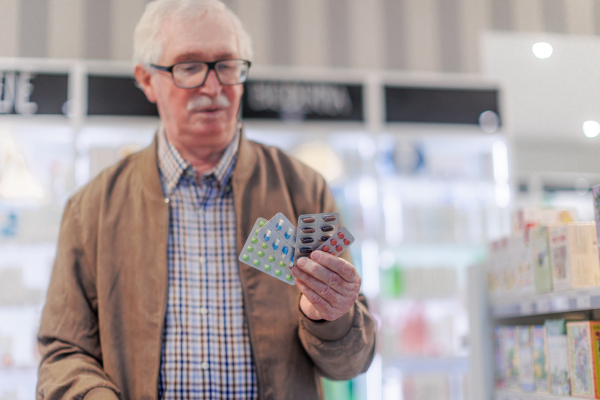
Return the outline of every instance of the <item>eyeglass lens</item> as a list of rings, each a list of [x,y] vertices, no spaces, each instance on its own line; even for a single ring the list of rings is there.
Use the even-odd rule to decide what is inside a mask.
[[[202,62],[192,62],[188,63],[183,63],[175,65],[172,72],[175,84],[180,87],[185,88],[190,88],[197,87],[203,84],[209,72],[209,68],[207,64]],[[242,83],[246,80],[248,69],[248,62],[241,60],[225,60],[217,62],[214,68],[217,76],[221,84],[226,85],[233,85]]]

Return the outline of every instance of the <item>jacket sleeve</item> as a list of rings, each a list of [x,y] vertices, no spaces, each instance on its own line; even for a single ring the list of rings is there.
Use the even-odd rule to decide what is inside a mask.
[[[95,271],[92,265],[94,240],[82,228],[77,202],[71,199],[66,206],[62,220],[56,257],[38,336],[38,346],[42,357],[39,369],[37,387],[37,399],[95,399],[116,400],[121,393],[103,371],[97,312],[97,299],[95,283]]]
[[[376,324],[367,307],[366,298],[361,294],[353,307],[345,314],[334,321],[314,321],[309,319],[300,311],[299,335],[302,345],[317,367],[321,375],[329,379],[338,380],[350,379],[361,373],[366,372],[372,361],[375,353],[376,331]],[[320,194],[321,212],[329,212],[337,209],[333,197],[324,183]],[[351,261],[349,254],[341,254],[345,258]]]

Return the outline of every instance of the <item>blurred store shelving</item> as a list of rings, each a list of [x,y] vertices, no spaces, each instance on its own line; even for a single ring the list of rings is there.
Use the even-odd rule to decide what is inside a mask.
[[[407,118],[401,115],[384,116],[391,88],[410,88],[410,96],[420,87],[427,96],[434,88],[453,94],[475,89],[500,91],[498,84],[477,78],[433,77],[427,79],[375,72],[256,69],[251,76],[263,86],[245,89],[252,94],[268,86],[269,80],[279,82],[268,90],[286,90],[297,95],[312,90],[325,96],[310,108],[311,120],[297,110],[308,107],[306,98],[298,97],[291,106],[271,92],[269,112],[278,114],[270,119],[245,117],[247,137],[279,146],[320,171],[330,184],[345,223],[357,239],[351,249],[355,264],[363,276],[363,290],[380,325],[377,356],[369,372],[349,382],[325,382],[326,399],[468,399],[472,390],[472,325],[482,323],[472,320],[469,311],[470,292],[467,267],[485,260],[487,241],[505,235],[511,227],[506,207],[511,200],[508,150],[510,146],[503,123],[479,124],[480,111],[468,122],[393,122],[393,118]],[[118,159],[151,143],[158,119],[154,116],[87,115],[85,106],[91,93],[86,91],[86,74],[121,78],[129,76],[128,64],[63,62],[48,65],[42,60],[13,60],[0,60],[0,70],[19,71],[24,65],[47,75],[62,74],[69,76],[68,106],[58,107],[68,115],[0,115],[0,330],[0,398],[31,399],[39,360],[35,339],[54,254],[62,207],[74,190]],[[314,106],[338,98],[337,109],[331,105],[324,114]]]

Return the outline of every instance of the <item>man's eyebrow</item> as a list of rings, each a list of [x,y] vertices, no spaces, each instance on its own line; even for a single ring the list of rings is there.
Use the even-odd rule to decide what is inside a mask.
[[[178,55],[175,59],[175,63],[191,61],[209,61],[206,56],[200,53],[193,52],[191,53],[185,53]],[[234,58],[233,54],[229,52],[220,53],[214,56],[214,61]]]

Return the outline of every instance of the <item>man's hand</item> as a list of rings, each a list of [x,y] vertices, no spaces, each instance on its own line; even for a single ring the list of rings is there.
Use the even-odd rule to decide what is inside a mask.
[[[361,278],[355,267],[346,260],[321,251],[314,251],[309,258],[304,256],[298,260],[297,265],[291,271],[296,280],[296,284],[303,294],[300,300],[300,308],[307,317],[314,320],[322,319],[332,321],[343,315],[351,309],[358,297],[361,284]]]

